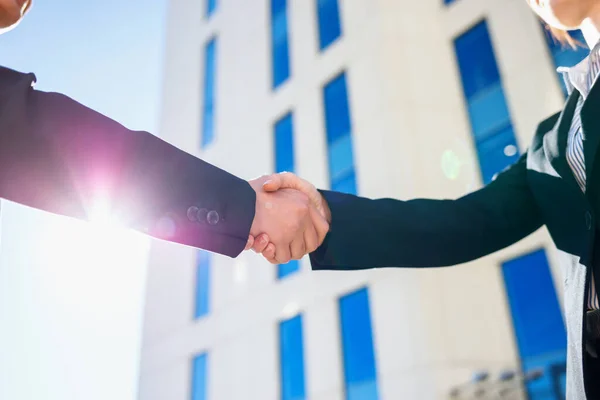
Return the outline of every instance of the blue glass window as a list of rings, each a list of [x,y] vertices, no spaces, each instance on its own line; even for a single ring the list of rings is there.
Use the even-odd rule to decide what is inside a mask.
[[[523,370],[528,371],[535,369],[541,369],[545,372],[542,378],[527,385],[530,400],[555,399],[564,398],[564,388],[567,338],[561,311],[551,273],[544,250],[539,250],[506,262],[502,266],[502,270],[518,348],[521,359]]]
[[[345,73],[341,73],[327,84],[324,88],[324,103],[325,125],[328,147],[328,158],[331,188],[337,191],[342,191],[353,194],[357,193],[351,131],[352,131],[346,77]]]
[[[217,6],[217,0],[205,0],[207,1],[206,6],[207,7],[206,12],[207,17],[210,17],[213,13],[215,10]]]
[[[321,51],[325,49],[339,37],[341,36],[341,28],[339,8],[338,0],[317,0],[318,23],[319,31],[319,42]]]
[[[202,250],[198,252],[197,259],[196,291],[195,313],[195,317],[198,318],[202,317],[208,314],[209,310],[210,280],[210,275],[211,253]]]
[[[292,260],[286,264],[282,264],[278,265],[278,279],[282,279],[286,277],[294,274],[300,270],[300,265],[299,260]]]
[[[274,128],[275,158],[275,172],[294,172],[294,155],[293,132],[293,113],[288,113],[275,123]]]
[[[492,180],[494,176],[516,161],[519,156],[518,148],[510,116],[503,89],[500,75],[486,22],[484,20],[463,34],[455,40],[455,49],[474,142],[479,161],[481,174],[483,182],[487,184]]]
[[[327,134],[328,143],[334,142],[338,139],[350,134],[351,126],[349,106],[346,79],[345,73],[341,73],[330,81],[324,88],[325,118],[325,123]]]
[[[514,134],[511,125],[507,125],[501,130],[483,140],[478,141],[476,150],[478,154],[481,172],[484,182],[490,182],[496,174],[505,169],[507,165],[511,164],[517,161],[519,156]]]
[[[290,67],[289,52],[288,33],[287,0],[271,0],[271,19],[272,73],[272,84],[274,89],[287,80],[290,75]]]
[[[483,139],[491,133],[506,125],[509,113],[501,84],[499,83],[490,86],[476,95],[472,97],[468,104],[468,111],[473,132],[477,136],[476,139]]]
[[[277,121],[274,126],[275,160],[275,172],[294,172],[294,156],[293,133],[293,114],[290,112]],[[301,268],[298,260],[292,260],[287,264],[278,265],[278,278],[281,279],[296,272]]]
[[[334,183],[333,181],[331,188],[333,191],[345,193],[355,194],[357,185],[356,182],[356,177],[353,169],[350,173],[337,179]]]
[[[300,315],[280,323],[280,331],[281,397],[282,400],[305,400],[305,385],[304,366],[303,345],[302,322],[302,316]]]
[[[364,288],[340,298],[339,302],[344,370],[346,400],[378,400],[378,391],[376,365],[373,342],[368,289]]]
[[[202,147],[206,146],[214,141],[215,131],[214,122],[216,70],[216,39],[214,38],[206,44],[205,53],[204,101],[202,137]]]
[[[192,364],[192,381],[191,400],[207,400],[207,354],[205,353],[195,357]]]
[[[461,76],[464,93],[468,102],[474,95],[501,81],[486,21],[483,21],[464,33],[455,40],[455,48]]]

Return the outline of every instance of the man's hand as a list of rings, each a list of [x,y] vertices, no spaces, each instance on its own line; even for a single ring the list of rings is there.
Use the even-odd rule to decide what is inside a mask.
[[[256,214],[250,232],[247,248],[265,248],[269,242],[273,245],[273,251],[269,253],[269,261],[276,264],[286,263],[293,259],[300,259],[306,254],[315,250],[322,242],[329,228],[329,224],[318,209],[313,205],[308,195],[298,190],[290,188],[283,188],[281,184],[268,182],[271,178],[266,176],[248,182],[256,192]],[[255,240],[253,239],[262,234],[267,234]]]
[[[312,204],[326,220],[330,223],[331,219],[330,211],[327,203],[314,185],[307,181],[290,172],[283,172],[266,177],[266,181],[263,185],[263,189],[268,192],[273,192],[285,188],[298,190],[308,196]]]
[[[302,192],[309,198],[311,206],[318,212],[318,216],[326,221],[329,226],[331,219],[331,214],[328,205],[316,188],[309,182],[298,177],[292,173],[284,172],[286,173],[274,174],[267,177],[259,178],[263,181],[262,189],[266,192],[274,192],[292,189]],[[278,264],[282,263],[280,253],[284,252],[284,249],[280,249],[274,241],[269,237],[268,232],[262,232],[257,236],[253,236],[252,231],[246,249],[252,248],[255,252],[260,253],[270,262],[274,264]],[[323,242],[325,235],[319,236],[317,245],[313,248],[307,248],[305,253],[295,258],[299,258],[315,250]]]

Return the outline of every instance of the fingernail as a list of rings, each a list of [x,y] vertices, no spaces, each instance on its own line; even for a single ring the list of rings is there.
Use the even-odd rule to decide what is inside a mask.
[[[265,244],[267,241],[265,237],[266,236],[261,236],[259,240],[261,244]]]
[[[271,181],[273,180],[267,180],[267,181],[263,183],[263,186],[267,185],[273,182]]]

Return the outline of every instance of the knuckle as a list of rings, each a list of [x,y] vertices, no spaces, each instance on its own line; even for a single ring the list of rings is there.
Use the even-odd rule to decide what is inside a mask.
[[[299,201],[297,207],[297,213],[301,215],[307,215],[310,209],[308,201]]]

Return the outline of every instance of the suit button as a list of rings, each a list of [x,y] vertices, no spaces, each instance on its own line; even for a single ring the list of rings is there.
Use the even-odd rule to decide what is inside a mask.
[[[207,218],[208,210],[204,208],[199,208],[196,215],[196,220],[201,223],[205,223]]]
[[[187,218],[192,222],[196,222],[197,220],[197,214],[199,210],[198,207],[194,206],[192,206],[188,208],[187,213]]]
[[[219,214],[215,211],[213,210],[208,213],[206,217],[207,222],[211,225],[215,225],[219,223],[220,218]]]
[[[592,226],[592,216],[590,212],[589,211],[585,213],[585,216],[586,226],[588,230],[591,230]]]

